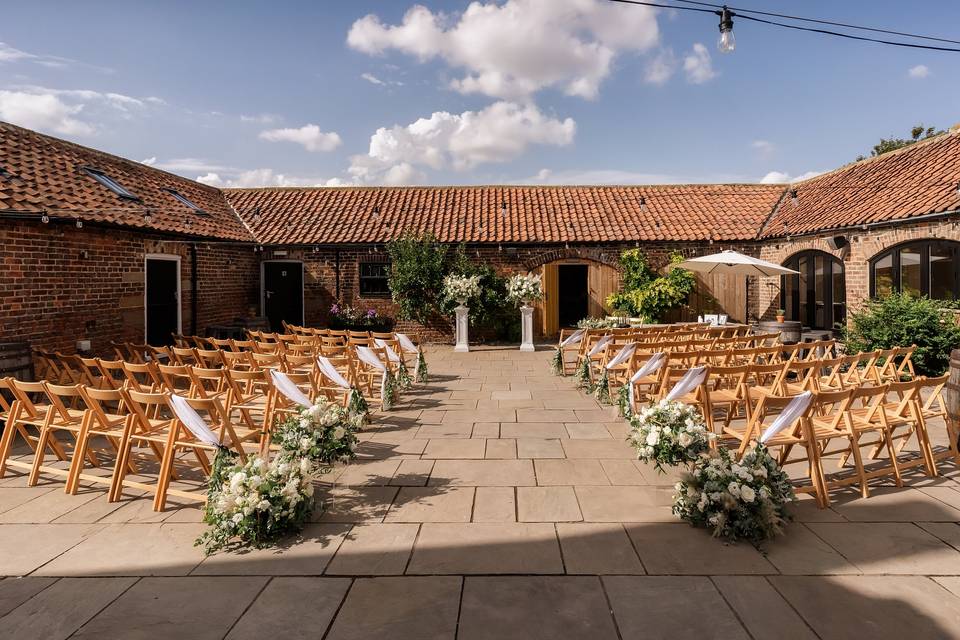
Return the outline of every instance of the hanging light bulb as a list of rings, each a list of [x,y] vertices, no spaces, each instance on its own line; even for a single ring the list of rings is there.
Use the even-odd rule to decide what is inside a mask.
[[[49,223],[50,222],[50,218],[48,214],[47,214],[45,210],[42,214],[41,218],[41,222],[45,224]]]
[[[790,189],[789,194],[790,200],[793,207],[797,207],[799,204],[799,200],[798,195],[796,189]]]
[[[721,11],[717,12],[720,17],[720,22],[719,26],[720,34],[718,41],[718,48],[721,53],[730,53],[734,51],[736,46],[733,30],[733,17],[735,14],[724,5]]]
[[[75,224],[77,229],[82,229],[83,227],[83,221],[79,218],[77,218]]]
[[[319,247],[315,245],[313,247],[313,253],[319,253]]]
[[[645,213],[649,210],[648,209],[644,196],[640,196],[639,199],[639,203],[641,212]]]

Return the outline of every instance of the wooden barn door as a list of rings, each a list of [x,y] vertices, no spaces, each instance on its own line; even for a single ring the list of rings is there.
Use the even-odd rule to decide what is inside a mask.
[[[558,289],[558,275],[557,264],[545,264],[542,269],[542,284],[544,291],[544,299],[539,305],[541,315],[543,335],[547,336],[552,336],[559,333],[559,326],[558,303],[559,296]]]

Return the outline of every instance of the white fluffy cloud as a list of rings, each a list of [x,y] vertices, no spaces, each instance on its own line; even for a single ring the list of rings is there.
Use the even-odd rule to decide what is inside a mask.
[[[51,93],[35,93],[0,90],[0,119],[28,128],[66,136],[91,136],[95,131],[94,126],[77,117],[84,108],[83,104],[68,104],[58,96]]]
[[[758,152],[761,156],[767,156],[771,154],[775,151],[776,147],[771,141],[761,139],[757,139],[750,143],[751,148]]]
[[[461,14],[453,16],[433,12],[419,4],[407,11],[400,25],[386,25],[375,15],[368,15],[353,23],[347,38],[348,46],[374,56],[394,49],[422,60],[441,59],[450,66],[464,71],[464,75],[451,81],[451,87],[463,93],[479,93],[494,97],[516,99],[527,97],[544,87],[559,87],[569,95],[594,98],[618,54],[631,51],[643,52],[657,45],[659,33],[654,9],[641,6],[623,6],[601,0],[508,0],[502,3],[475,1]]]
[[[251,170],[241,171],[232,176],[222,176],[217,172],[209,172],[194,178],[199,182],[212,186],[232,188],[244,188],[278,186],[313,186],[317,187],[328,186],[346,186],[348,183],[338,178],[328,179],[308,178],[296,177],[274,172],[271,168],[260,168]]]
[[[651,84],[661,85],[667,82],[673,74],[676,68],[677,64],[676,56],[671,49],[665,49],[660,52],[647,63],[644,74],[644,81]]]
[[[763,184],[771,184],[792,183],[797,182],[811,178],[821,174],[821,171],[810,171],[794,176],[786,172],[774,171],[770,171],[759,180]]]
[[[716,77],[717,73],[712,66],[712,60],[709,51],[706,46],[701,43],[694,43],[692,49],[685,57],[683,62],[683,66],[688,82],[695,84],[702,84]]]
[[[308,124],[298,128],[282,128],[263,131],[259,134],[259,138],[267,141],[276,142],[284,141],[299,144],[308,151],[315,152],[328,152],[337,148],[342,142],[340,136],[335,132],[323,132],[316,124]]]
[[[544,115],[535,105],[500,101],[478,111],[467,111],[457,115],[441,111],[407,125],[379,128],[371,138],[368,154],[353,156],[349,172],[357,181],[390,184],[407,184],[424,180],[422,168],[466,170],[481,164],[506,162],[522,154],[530,145],[543,144],[562,146],[573,142],[577,126],[572,118],[561,120]]]
[[[908,71],[908,77],[916,79],[922,79],[926,78],[931,75],[930,69],[925,65],[920,64],[910,68]]]

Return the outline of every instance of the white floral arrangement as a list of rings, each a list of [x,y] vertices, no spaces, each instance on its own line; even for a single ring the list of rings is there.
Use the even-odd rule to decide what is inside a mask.
[[[481,279],[479,275],[470,276],[451,274],[444,278],[444,296],[450,300],[460,302],[465,302],[479,295],[481,290],[480,285]]]
[[[703,456],[675,487],[676,491],[673,513],[693,525],[710,529],[715,537],[722,537],[730,540],[745,539],[757,544],[781,534],[788,517],[785,507],[796,499],[789,477],[780,467],[762,444],[748,450],[738,463],[728,449],[722,448],[710,455]]]
[[[658,471],[663,472],[663,465],[673,466],[692,463],[710,448],[710,442],[714,435],[709,432],[699,411],[690,405],[675,401],[662,400],[649,406],[630,418],[631,431],[629,439],[637,451],[639,460],[654,463]]]
[[[509,279],[506,286],[507,298],[514,304],[518,304],[541,300],[543,296],[542,280],[540,276],[536,275],[532,275],[516,274]]]
[[[363,418],[359,414],[351,417],[342,406],[321,397],[312,407],[305,408],[281,421],[276,426],[271,440],[280,447],[283,456],[292,459],[304,457],[319,465],[318,469],[320,473],[328,472],[331,464],[351,459],[358,440],[355,433],[362,425]]]
[[[230,545],[263,547],[290,533],[300,530],[313,509],[313,483],[316,478],[315,466],[309,458],[291,459],[279,455],[269,462],[258,456],[252,456],[243,464],[224,465],[213,471],[204,520],[211,527],[196,540],[196,545],[203,545],[207,555]]]

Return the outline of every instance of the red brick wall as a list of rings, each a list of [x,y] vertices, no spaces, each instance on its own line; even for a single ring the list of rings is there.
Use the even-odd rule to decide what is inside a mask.
[[[385,315],[396,316],[396,307],[388,297],[362,297],[359,292],[359,263],[389,261],[383,247],[345,246],[338,250],[323,248],[318,250],[289,247],[266,249],[263,259],[303,260],[305,274],[304,285],[305,321],[308,325],[322,327],[328,323],[330,306],[337,300],[337,267],[339,257],[339,301],[364,309],[372,308]],[[546,263],[565,258],[582,258],[616,266],[620,252],[636,247],[634,243],[611,243],[600,245],[583,246],[547,245],[525,246],[469,246],[467,252],[469,259],[492,265],[500,274],[509,275],[531,271]],[[678,251],[686,255],[701,255],[730,248],[742,251],[756,251],[756,247],[743,244],[662,242],[664,243],[640,243],[640,247],[648,257],[652,266],[659,268],[667,263],[672,252]],[[419,334],[429,341],[444,342],[452,340],[452,319],[438,316],[425,326],[418,323],[402,321],[398,323],[398,330]]]
[[[33,347],[73,352],[77,340],[90,339],[94,353],[104,351],[111,340],[144,341],[144,259],[146,252],[181,255],[181,298],[183,331],[189,333],[191,317],[191,264],[189,244],[164,239],[160,236],[90,225],[78,230],[71,224],[44,224],[4,220],[0,225],[0,341],[28,340]],[[207,325],[228,322],[237,316],[247,316],[257,311],[259,282],[258,259],[251,245],[223,244],[201,241],[197,243],[199,296],[197,331],[202,334]]]

